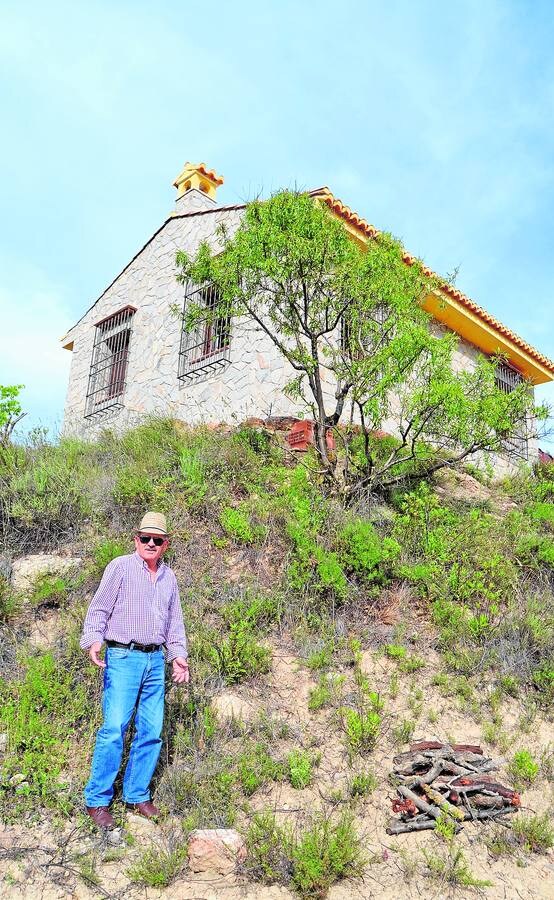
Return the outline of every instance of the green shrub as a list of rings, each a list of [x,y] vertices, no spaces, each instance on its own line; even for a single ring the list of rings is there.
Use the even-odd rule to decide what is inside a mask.
[[[292,874],[292,861],[290,855],[291,836],[289,831],[278,826],[274,815],[270,810],[254,814],[246,835],[247,855],[247,865],[249,874],[254,880],[267,884],[279,883],[286,884],[290,882]]]
[[[137,471],[133,466],[127,466],[117,472],[113,492],[113,496],[116,503],[123,507],[144,508],[152,505],[156,492],[156,488],[149,473],[142,471]]]
[[[512,825],[512,829],[518,840],[527,852],[542,853],[554,847],[554,828],[548,813],[541,815],[517,816]]]
[[[269,671],[271,663],[271,651],[258,643],[248,624],[234,623],[230,627],[227,637],[222,639],[218,636],[214,636],[214,640],[210,647],[210,655],[213,663],[218,672],[228,684],[238,683],[246,678],[261,674]]]
[[[257,790],[268,782],[280,780],[283,774],[283,767],[272,759],[267,750],[262,744],[258,744],[240,754],[237,761],[238,778],[243,791],[247,796],[251,796]]]
[[[132,866],[127,869],[127,875],[132,882],[155,888],[167,887],[183,870],[187,856],[187,849],[184,845],[170,850],[166,850],[157,845],[149,847],[143,851],[140,857]]]
[[[187,829],[202,828],[226,828],[235,825],[237,811],[236,784],[236,776],[232,770],[233,760],[216,748],[207,752],[199,753],[197,748],[193,758],[189,764],[177,763],[167,766],[163,772],[156,790],[156,799],[164,809],[180,818]]]
[[[313,768],[314,762],[311,756],[307,751],[295,750],[290,753],[287,757],[288,778],[291,785],[294,789],[303,789],[311,784],[313,777]]]
[[[281,613],[281,599],[278,595],[261,594],[253,596],[241,596],[225,604],[222,609],[222,615],[226,623],[230,626],[240,626],[255,629],[266,628],[279,620]]]
[[[230,536],[236,542],[249,545],[254,543],[265,535],[265,529],[260,526],[253,526],[251,522],[248,510],[243,504],[239,507],[224,507],[219,514],[219,521],[226,534]]]
[[[41,606],[58,607],[62,605],[67,597],[69,590],[69,585],[67,581],[59,575],[54,575],[45,573],[37,577],[34,583],[31,599],[32,604],[37,607]]]
[[[106,538],[101,540],[94,546],[93,553],[94,566],[93,573],[96,577],[100,577],[103,573],[107,565],[114,559],[120,556],[130,554],[132,545],[129,540],[113,538]]]
[[[22,680],[5,683],[0,692],[0,724],[8,737],[8,747],[3,762],[4,799],[7,803],[11,790],[8,780],[15,775],[22,776],[18,794],[39,797],[45,804],[63,807],[67,800],[66,787],[60,781],[61,774],[71,758],[71,739],[76,727],[90,711],[84,686],[76,682],[71,666],[56,661],[51,652],[28,658]]]
[[[352,752],[359,753],[371,751],[375,747],[380,734],[382,721],[379,713],[371,709],[359,710],[347,707],[342,710],[343,726],[348,747]]]
[[[538,775],[540,766],[534,759],[530,751],[524,749],[516,752],[513,757],[508,767],[508,770],[515,783],[520,785],[533,783]]]
[[[554,529],[554,502],[540,502],[540,501],[532,504],[526,508],[526,513],[533,519]]]
[[[349,792],[351,797],[364,797],[370,794],[376,789],[378,782],[374,774],[370,772],[360,773],[353,777],[349,785]]]
[[[181,448],[179,461],[183,487],[187,502],[190,508],[195,509],[201,505],[209,490],[209,484],[207,468],[205,462],[201,457],[198,447],[188,446]]]
[[[314,816],[310,827],[297,837],[291,848],[291,856],[293,868],[292,881],[301,898],[324,897],[332,884],[344,878],[359,875],[363,872],[363,859],[360,842],[355,832],[350,814],[346,811],[335,824],[326,815]]]
[[[407,743],[411,740],[415,731],[415,722],[412,720],[404,719],[393,728],[393,735],[396,742],[399,745]]]
[[[8,623],[16,616],[20,604],[12,589],[10,584],[6,578],[0,574],[0,624],[4,624]]]
[[[384,583],[391,573],[391,565],[400,553],[400,547],[397,541],[386,537],[381,537],[371,523],[361,519],[350,521],[339,533],[338,540],[341,552],[341,558],[347,567],[370,582]]]
[[[407,649],[403,646],[390,644],[385,646],[385,654],[390,658],[397,660],[401,660],[405,659],[407,655]]]
[[[439,854],[423,850],[429,872],[432,877],[448,884],[464,887],[475,887],[479,888],[492,886],[492,882],[476,878],[472,873],[461,849],[452,846],[445,854]]]

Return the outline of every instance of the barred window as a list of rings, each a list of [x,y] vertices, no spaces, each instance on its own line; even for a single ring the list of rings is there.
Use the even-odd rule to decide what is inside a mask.
[[[96,324],[95,335],[86,401],[85,418],[95,416],[115,407],[121,407],[125,388],[133,317],[135,312],[134,307],[126,307]]]
[[[514,368],[504,361],[500,361],[496,369],[495,380],[497,388],[507,394],[511,393],[516,388],[524,381],[520,373]]]
[[[201,287],[187,288],[184,304],[179,361],[179,378],[191,380],[214,371],[224,365],[229,359],[231,329],[229,315],[218,316],[216,312],[219,301],[219,293],[213,284]],[[186,331],[184,321],[184,314],[188,304],[205,307],[206,311],[205,317],[201,317],[192,330]]]

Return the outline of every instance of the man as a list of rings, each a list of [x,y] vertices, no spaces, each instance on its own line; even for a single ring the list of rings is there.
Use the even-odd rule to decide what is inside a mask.
[[[108,564],[86,616],[80,646],[88,651],[92,663],[104,670],[103,723],[97,734],[90,778],[84,790],[87,813],[99,827],[112,828],[115,822],[108,808],[113,796],[113,785],[121,764],[125,731],[136,709],[135,731],[123,780],[123,798],[128,808],[148,818],[155,818],[160,812],[150,800],[149,785],[160,753],[163,718],[165,673],[163,646],[172,665],[172,678],[175,683],[187,683],[189,679],[186,636],[175,574],[161,560],[170,543],[165,516],[154,512],[146,512],[134,537],[135,553],[118,557]],[[106,644],[105,662],[99,655],[104,640]]]

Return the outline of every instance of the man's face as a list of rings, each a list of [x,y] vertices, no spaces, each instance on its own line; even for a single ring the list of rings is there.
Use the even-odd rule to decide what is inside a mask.
[[[138,533],[134,538],[136,550],[141,558],[151,565],[158,562],[169,545],[169,539],[155,532],[150,532],[146,530]],[[149,538],[148,542],[143,542],[145,537]],[[161,544],[158,546],[160,539],[163,539]]]

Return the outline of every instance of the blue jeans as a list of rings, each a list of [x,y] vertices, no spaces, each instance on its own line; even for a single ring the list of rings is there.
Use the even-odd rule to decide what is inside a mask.
[[[103,723],[97,734],[90,778],[84,792],[86,805],[90,807],[108,806],[113,797],[113,786],[121,764],[124,735],[136,707],[135,732],[123,781],[123,800],[128,803],[139,803],[150,799],[149,785],[157,763],[162,743],[161,737],[164,709],[165,665],[163,650],[148,653],[121,648],[108,647],[106,651],[104,676],[103,711]]]

